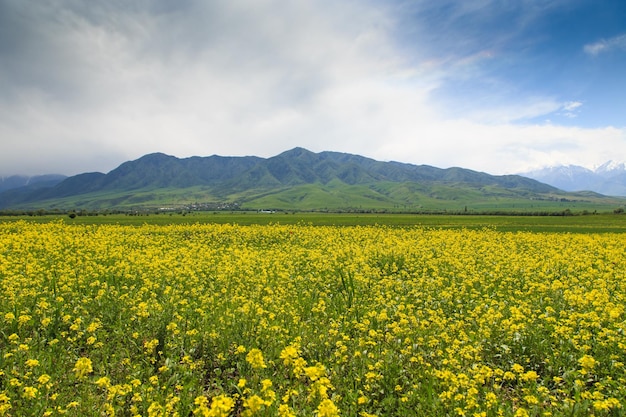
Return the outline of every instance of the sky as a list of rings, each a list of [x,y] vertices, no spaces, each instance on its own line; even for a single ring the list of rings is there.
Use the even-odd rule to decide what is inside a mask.
[[[112,0],[104,2],[85,0],[0,0],[0,175],[74,174],[97,171],[107,173],[124,162],[155,151],[182,157],[218,155],[270,157],[295,147],[356,154],[380,160],[430,165],[442,168],[457,166],[498,175],[523,172],[547,166],[573,164],[591,168],[610,160],[626,160],[626,2],[622,0],[253,0]]]

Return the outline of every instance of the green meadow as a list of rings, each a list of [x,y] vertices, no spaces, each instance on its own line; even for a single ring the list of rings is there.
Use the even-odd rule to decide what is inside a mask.
[[[191,212],[127,214],[106,214],[78,216],[71,218],[66,214],[35,216],[8,216],[0,217],[0,222],[8,222],[22,220],[45,223],[60,220],[68,224],[99,224],[142,225],[147,224],[156,225],[205,223],[251,225],[281,224],[286,225],[300,224],[318,226],[355,226],[378,225],[401,227],[416,227],[449,229],[460,228],[474,229],[489,228],[500,231],[567,232],[575,233],[622,232],[626,231],[626,214],[611,213],[580,215],[549,215],[541,216],[519,215],[461,215],[421,214],[365,213],[275,212]]]

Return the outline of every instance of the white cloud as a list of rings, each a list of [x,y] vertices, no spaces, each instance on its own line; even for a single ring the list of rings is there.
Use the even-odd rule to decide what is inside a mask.
[[[564,103],[549,97],[525,95],[504,102],[480,96],[461,112],[448,114],[433,99],[433,91],[450,78],[481,76],[475,65],[494,56],[486,49],[461,57],[425,58],[418,51],[408,58],[391,37],[394,20],[387,11],[362,2],[284,2],[269,0],[245,4],[227,1],[205,2],[164,2],[154,1],[144,8],[77,1],[61,10],[52,6],[58,2],[16,3],[30,19],[14,31],[16,47],[10,51],[0,49],[0,59],[10,57],[0,75],[0,138],[4,147],[0,159],[0,174],[57,172],[68,174],[97,170],[106,172],[127,160],[158,151],[181,157],[210,154],[271,156],[298,145],[316,151],[331,150],[362,154],[374,158],[446,167],[455,165],[495,173],[518,172],[537,162],[579,159],[598,164],[604,161],[600,148],[626,154],[624,131],[615,129],[588,129],[526,124],[522,121],[560,112],[576,114],[583,103],[574,101]]]
[[[573,164],[589,167],[614,158],[614,154],[626,154],[626,129],[606,128],[590,129],[544,124],[531,124],[523,125],[510,123],[492,124],[488,125],[465,119],[443,121],[434,120],[421,126],[419,130],[414,128],[410,140],[400,134],[396,135],[378,150],[378,155],[385,159],[444,167],[457,166],[495,174],[512,174],[548,165]]]
[[[562,106],[562,110],[560,113],[564,116],[568,118],[572,119],[577,117],[581,107],[584,103],[577,101],[571,101],[564,103]]]
[[[582,106],[583,103],[578,101],[570,101],[563,104],[563,109],[566,111],[570,112],[575,110]]]
[[[56,10],[45,3],[20,10],[34,20],[25,23],[38,29],[19,28],[37,41],[21,45],[13,54],[16,70],[12,73],[0,73],[0,80],[7,78],[5,93],[0,94],[0,105],[6,109],[0,116],[3,141],[16,138],[2,155],[2,171],[37,170],[45,165],[31,157],[36,150],[45,150],[48,159],[63,157],[64,162],[58,164],[70,171],[85,169],[107,170],[114,167],[103,164],[90,168],[81,163],[83,153],[103,148],[114,154],[132,158],[154,151],[165,151],[179,156],[213,154],[258,154],[268,156],[299,144],[324,148],[323,134],[343,124],[326,111],[342,102],[352,107],[351,97],[341,95],[372,77],[384,77],[397,66],[384,28],[388,23],[382,12],[355,4],[260,2],[241,6],[236,2],[191,3],[192,10],[179,9],[152,11],[117,10],[104,5],[83,9],[80,2],[73,3],[76,7]],[[30,69],[21,77],[15,78],[17,64]],[[367,90],[359,92],[364,103],[369,100]],[[47,152],[63,148],[64,152]]]
[[[596,42],[584,45],[583,49],[586,53],[594,56],[603,53],[616,49],[626,50],[626,34],[622,34],[608,39],[603,39]]]

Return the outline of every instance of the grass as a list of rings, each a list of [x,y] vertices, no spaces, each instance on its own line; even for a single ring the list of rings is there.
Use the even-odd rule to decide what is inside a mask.
[[[242,208],[262,208],[286,210],[353,210],[371,210],[395,212],[484,212],[555,212],[567,210],[575,212],[605,212],[624,205],[626,200],[622,198],[601,197],[582,193],[545,194],[535,194],[518,190],[511,190],[490,186],[478,187],[465,184],[437,184],[391,183],[380,182],[375,184],[350,186],[342,185],[305,185],[273,190],[264,194],[252,194],[241,196]]]
[[[197,186],[186,188],[158,188],[121,191],[117,190],[102,191],[30,203],[20,207],[35,210],[40,208],[65,210],[78,209],[94,210],[115,209],[148,211],[163,207],[175,207],[181,209],[195,203],[237,206],[248,210],[269,209],[308,211],[314,210],[339,211],[360,211],[369,210],[393,212],[527,212],[554,212],[568,210],[575,212],[602,212],[611,211],[626,204],[626,198],[606,197],[591,193],[536,193],[522,189],[509,189],[493,186],[462,183],[435,183],[431,182],[415,183],[377,182],[369,184],[348,185],[335,180],[325,184],[305,184],[281,187],[255,188],[239,191],[227,188],[215,189],[205,186]]]
[[[46,223],[60,220],[68,224],[114,224],[139,226],[145,224],[163,225],[204,223],[225,224],[254,225],[282,224],[286,225],[299,224],[322,226],[356,226],[379,225],[398,227],[413,227],[455,229],[473,229],[492,228],[499,231],[561,232],[582,233],[599,233],[610,232],[621,233],[626,231],[626,214],[608,214],[561,216],[489,215],[427,215],[376,213],[322,213],[280,212],[269,213],[249,212],[219,212],[205,212],[142,214],[135,215],[119,214],[80,216],[71,219],[66,215],[24,216],[10,216],[0,217],[0,222],[9,222],[23,220]]]

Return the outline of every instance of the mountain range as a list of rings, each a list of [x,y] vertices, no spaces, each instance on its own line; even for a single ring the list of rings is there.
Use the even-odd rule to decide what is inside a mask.
[[[7,177],[0,177],[0,193],[12,189],[30,186],[31,188],[36,187],[44,188],[53,186],[67,178],[67,176],[63,175],[50,174],[50,175],[27,176],[21,175],[15,175]]]
[[[586,206],[621,203],[593,193],[566,193],[553,186],[519,175],[495,176],[463,168],[442,169],[426,165],[417,165],[395,162],[383,162],[353,154],[334,152],[315,153],[302,148],[295,148],[269,158],[250,156],[238,157],[218,156],[179,158],[161,153],[148,154],[136,160],[126,162],[106,174],[97,172],[85,173],[65,178],[59,176],[3,191],[0,195],[0,209],[83,209],[140,208],[146,209],[200,205],[205,208],[219,208],[331,210],[376,209],[420,210],[463,209],[482,210],[555,208],[573,202]]]
[[[549,167],[519,174],[553,186],[566,191],[575,191],[590,190],[601,194],[613,196],[626,196],[626,164],[622,162],[609,161],[592,170],[578,165],[565,165]]]

